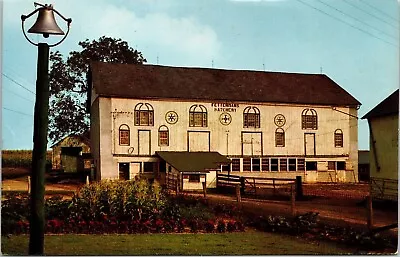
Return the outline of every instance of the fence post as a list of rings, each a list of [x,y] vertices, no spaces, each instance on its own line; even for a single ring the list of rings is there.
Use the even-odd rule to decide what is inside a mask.
[[[206,182],[202,182],[203,191],[203,195],[205,199],[207,197],[206,190]]]
[[[299,200],[303,198],[303,194],[302,181],[302,177],[300,176],[296,176],[296,188],[295,186],[296,194],[296,199]]]
[[[367,226],[370,231],[373,227],[373,210],[372,201],[372,197],[373,196],[369,195],[366,197],[367,203]]]
[[[28,194],[30,194],[31,190],[31,176],[28,176]]]
[[[291,187],[291,212],[292,216],[295,216],[296,215],[295,204],[295,195],[294,184],[292,184]]]
[[[244,177],[240,177],[240,192],[243,196],[244,195],[245,189],[245,179]]]
[[[277,194],[276,193],[275,182],[275,178],[272,179],[273,183],[273,195]]]
[[[236,185],[236,192],[237,202],[240,203],[241,201],[241,186],[240,185]]]

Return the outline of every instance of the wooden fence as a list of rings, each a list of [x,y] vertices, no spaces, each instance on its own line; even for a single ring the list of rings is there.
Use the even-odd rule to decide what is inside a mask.
[[[290,188],[295,185],[297,179],[277,178],[251,177],[240,176],[227,174],[217,174],[217,188],[230,187],[234,188],[236,185],[240,185],[241,191],[243,193],[257,194],[257,190],[264,189],[272,189],[275,194],[279,190],[285,189],[286,191],[290,192]]]
[[[177,174],[171,173],[167,173],[166,176],[166,183],[167,189],[174,190],[176,192],[178,192],[180,187],[179,179],[179,175]]]
[[[398,201],[398,180],[392,179],[375,178],[371,177],[370,180],[370,189],[371,195],[373,200],[387,200]]]

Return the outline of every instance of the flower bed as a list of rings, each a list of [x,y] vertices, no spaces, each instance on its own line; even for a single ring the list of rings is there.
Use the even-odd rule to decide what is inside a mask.
[[[203,198],[184,195],[175,196],[169,195],[161,189],[157,183],[150,184],[145,180],[138,179],[134,181],[125,181],[101,182],[84,186],[71,200],[64,200],[60,197],[53,197],[45,200],[45,208],[46,221],[45,228],[45,233],[70,233],[93,234],[116,233],[160,233],[205,232],[209,233],[243,231],[244,226],[239,217],[234,211],[223,205],[209,206]],[[2,202],[2,234],[17,234],[29,232],[29,200],[27,196],[15,194]]]

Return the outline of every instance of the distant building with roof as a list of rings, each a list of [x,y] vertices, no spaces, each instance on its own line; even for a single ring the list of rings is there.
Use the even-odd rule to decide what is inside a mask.
[[[91,169],[90,140],[90,133],[91,132],[87,131],[82,134],[71,134],[63,138],[51,146],[52,150],[52,170],[61,170],[65,172],[73,172],[82,171],[86,169]]]
[[[370,135],[370,166],[371,188],[371,192],[374,198],[391,199],[397,200],[398,168],[398,148],[399,132],[398,128],[399,122],[399,90],[398,89],[361,118],[368,120]]]
[[[88,105],[91,115],[91,149],[98,179],[131,179],[138,174],[163,180],[170,169],[180,176],[182,189],[187,182],[198,187],[201,180],[211,186],[215,184],[215,172],[227,172],[253,176],[294,178],[301,175],[306,182],[353,182],[358,180],[358,134],[357,111],[361,103],[326,75],[197,68],[172,67],[153,65],[134,65],[93,62],[88,73]],[[186,159],[194,168],[189,171],[178,170]],[[202,160],[204,152],[215,153]],[[174,152],[182,152],[180,157],[175,157]]]

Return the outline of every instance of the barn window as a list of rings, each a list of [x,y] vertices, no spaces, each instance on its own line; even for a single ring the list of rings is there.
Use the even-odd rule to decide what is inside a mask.
[[[270,166],[270,170],[272,171],[276,171],[280,170],[278,168],[278,159],[274,158],[272,158],[271,161]]]
[[[280,161],[280,171],[287,171],[287,159],[285,158],[281,158]]]
[[[158,163],[150,162],[144,162],[143,165],[143,172],[154,172],[155,166]]]
[[[243,158],[243,171],[251,171],[251,158]]]
[[[189,126],[192,127],[207,127],[207,110],[205,106],[201,105],[192,105],[189,110]]]
[[[300,171],[305,171],[305,159],[297,159],[297,170]]]
[[[225,165],[221,165],[221,171],[224,172],[229,172],[230,170],[230,164],[223,164]]]
[[[335,170],[336,168],[336,162],[334,161],[328,161],[328,170]]]
[[[169,131],[167,126],[163,125],[161,126],[160,126],[158,131],[159,139],[159,146],[169,146]]]
[[[296,171],[296,159],[294,158],[289,158],[289,171]]]
[[[195,174],[191,174],[190,176],[189,174],[189,182],[200,182],[200,175]]]
[[[337,129],[334,134],[335,147],[343,147],[343,133],[341,129]]]
[[[316,130],[318,129],[318,125],[317,112],[313,109],[304,109],[302,112],[302,129],[309,129]]]
[[[153,126],[154,124],[154,110],[152,106],[150,104],[146,103],[140,103],[135,106],[134,115],[135,125],[138,126]]]
[[[119,145],[124,145],[129,146],[130,144],[130,131],[129,126],[128,126],[124,124],[119,127]]]
[[[253,158],[252,161],[252,171],[259,171],[261,170],[260,159],[258,158]]]
[[[281,128],[277,128],[275,132],[275,141],[276,147],[284,147],[285,145],[285,133],[283,129]]]
[[[343,161],[337,161],[336,164],[336,169],[339,170],[346,170],[346,163]]]
[[[249,106],[245,108],[243,114],[243,124],[244,128],[260,128],[260,112],[258,108],[253,106]]]
[[[240,171],[240,159],[236,158],[235,158],[233,159],[232,160],[232,171],[235,172],[235,171],[238,172]]]
[[[262,161],[262,171],[269,171],[269,159],[267,158],[263,158]]]

